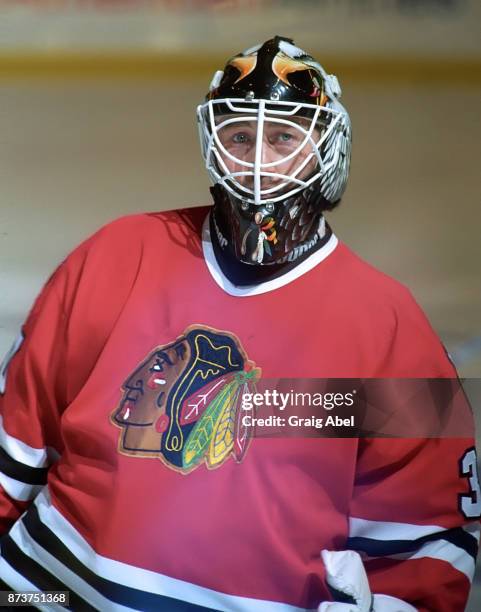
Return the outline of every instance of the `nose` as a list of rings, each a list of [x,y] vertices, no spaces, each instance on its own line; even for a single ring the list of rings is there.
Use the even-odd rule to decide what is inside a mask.
[[[261,158],[261,173],[280,173],[281,171],[280,165],[264,166],[264,164],[269,164],[282,159],[283,155],[279,153],[266,137],[265,139],[264,137],[262,145]],[[261,176],[261,189],[267,189],[276,185],[281,181],[280,177],[267,175]]]
[[[260,154],[260,163],[265,164],[273,162],[282,157],[275,149],[275,148],[269,141],[265,135],[262,142]],[[254,164],[256,160],[257,146],[252,146],[249,152],[245,155],[243,159],[248,162]],[[270,169],[266,167],[265,171],[269,171]]]
[[[269,141],[265,136],[262,143],[261,158],[261,164],[265,164],[274,162],[281,158],[282,156]],[[271,168],[266,168],[265,171],[275,171],[275,165]]]

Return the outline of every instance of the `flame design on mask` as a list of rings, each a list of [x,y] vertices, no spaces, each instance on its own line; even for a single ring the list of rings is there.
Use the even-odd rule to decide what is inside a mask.
[[[228,64],[240,71],[240,76],[236,79],[235,84],[247,76],[255,69],[257,62],[257,55],[252,56],[239,56],[232,59]]]
[[[291,85],[287,79],[288,75],[294,72],[303,71],[312,69],[309,65],[301,61],[292,58],[281,52],[273,58],[272,68],[277,77],[287,85]]]
[[[278,52],[274,58],[272,64],[272,68],[275,75],[284,83],[289,86],[292,86],[288,79],[289,75],[296,72],[303,71],[315,70],[315,68],[307,62],[295,59],[282,52]],[[312,91],[309,96],[316,99],[316,103],[322,106],[326,103],[328,98],[316,78],[314,76],[313,80],[315,84]]]

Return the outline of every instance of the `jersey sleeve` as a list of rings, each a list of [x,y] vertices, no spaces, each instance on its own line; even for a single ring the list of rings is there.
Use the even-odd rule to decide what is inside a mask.
[[[350,511],[348,548],[359,552],[363,557],[372,592],[396,597],[410,604],[421,612],[449,612],[465,609],[474,572],[479,538],[479,520],[481,509],[481,495],[478,478],[472,413],[468,406],[470,435],[461,437],[411,438],[373,438],[360,440],[354,488]],[[423,314],[409,295],[397,316],[396,331],[385,359],[385,376],[393,378],[457,378],[457,374],[444,349]]]
[[[372,592],[394,596],[411,604],[421,611],[440,612],[464,610],[474,572],[479,534],[479,507],[480,493],[476,470],[475,452],[471,440],[452,439],[404,440],[372,439],[364,443],[359,458],[357,475],[349,522],[350,536],[347,547],[363,554]]]
[[[63,451],[61,428],[62,413],[80,390],[98,356],[128,292],[136,262],[135,249],[126,250],[121,248],[131,230],[129,218],[119,220],[101,229],[73,250],[45,284],[27,318],[16,341],[0,366],[0,534],[6,532],[47,482],[49,468]],[[116,291],[103,293],[98,288],[105,284],[105,279],[113,276],[117,265],[121,266],[126,270],[116,285]]]
[[[0,531],[4,534],[16,519],[21,514],[47,481],[48,468],[62,450],[62,443],[59,434],[59,422],[64,401],[64,381],[61,374],[65,351],[66,319],[62,304],[61,289],[63,271],[61,266],[45,285],[34,305],[17,339],[3,361],[0,371]]]
[[[142,237],[146,227],[150,227],[147,215],[131,215],[107,224],[73,250],[44,286],[22,328],[21,333],[0,367],[0,534],[5,533],[47,482],[49,468],[63,451],[61,424],[62,414],[80,392],[105,345],[135,283],[143,249]]]

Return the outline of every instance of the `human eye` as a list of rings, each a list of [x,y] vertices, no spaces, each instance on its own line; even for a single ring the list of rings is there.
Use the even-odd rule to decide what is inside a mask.
[[[232,139],[233,143],[238,144],[247,144],[249,141],[249,137],[247,133],[243,132],[237,132],[232,135]]]
[[[300,140],[299,133],[298,135],[295,131],[288,128],[289,129],[279,129],[271,133],[269,139],[272,145],[281,148],[282,150],[295,148],[299,144]]]

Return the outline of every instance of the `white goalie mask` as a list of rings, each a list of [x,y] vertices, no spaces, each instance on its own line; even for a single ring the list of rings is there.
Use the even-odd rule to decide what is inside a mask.
[[[341,90],[336,77],[328,74],[313,58],[294,45],[291,40],[278,36],[231,58],[224,69],[215,73],[204,103],[198,106],[197,115],[202,154],[213,188],[216,225],[223,244],[232,244],[235,257],[247,263],[271,263],[282,261],[297,243],[311,243],[323,210],[334,208],[344,192],[349,174],[351,129],[348,113],[339,101]],[[295,230],[297,214],[303,230]],[[290,215],[291,222],[285,224],[286,214]],[[314,222],[305,224],[308,215]]]

